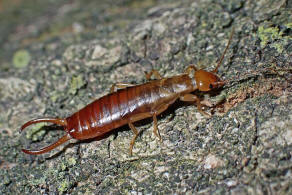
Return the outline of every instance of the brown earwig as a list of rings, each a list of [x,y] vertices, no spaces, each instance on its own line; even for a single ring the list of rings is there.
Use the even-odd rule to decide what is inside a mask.
[[[96,100],[70,116],[64,119],[56,118],[40,118],[29,121],[21,127],[21,131],[32,124],[43,122],[50,122],[64,127],[67,134],[51,145],[37,150],[31,150],[21,149],[25,153],[35,155],[48,152],[71,139],[84,140],[101,136],[121,126],[128,124],[134,135],[130,144],[130,154],[132,154],[132,149],[135,141],[139,133],[133,123],[146,118],[152,117],[154,122],[154,134],[161,140],[160,134],[158,133],[157,116],[165,110],[178,99],[188,102],[195,102],[199,111],[203,114],[209,115],[202,110],[200,100],[197,96],[191,93],[197,90],[204,92],[210,91],[221,87],[227,82],[220,79],[216,74],[223,60],[232,38],[234,30],[232,30],[228,43],[221,57],[214,70],[210,72],[200,69],[199,71],[194,65],[190,65],[183,74],[169,78],[163,78],[155,69],[145,75],[149,81],[152,75],[157,79],[148,82],[144,84],[134,86],[131,84],[120,83],[114,84],[111,88],[111,93]],[[195,71],[193,77],[190,77],[191,71]],[[115,91],[116,88],[120,90]]]

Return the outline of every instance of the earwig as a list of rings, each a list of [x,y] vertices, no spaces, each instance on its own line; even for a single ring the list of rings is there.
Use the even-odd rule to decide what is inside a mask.
[[[21,127],[21,131],[33,124],[43,122],[50,122],[64,127],[66,134],[56,142],[46,147],[36,150],[21,149],[25,153],[35,155],[45,153],[50,151],[62,144],[71,139],[82,140],[98,137],[103,135],[121,126],[128,124],[134,135],[131,141],[129,151],[132,155],[133,146],[139,133],[133,123],[146,118],[153,117],[153,131],[156,137],[161,138],[158,131],[157,116],[163,112],[178,99],[182,101],[191,102],[195,102],[199,112],[206,115],[210,115],[202,110],[202,106],[198,97],[191,93],[197,91],[207,92],[221,87],[227,82],[220,79],[216,74],[224,58],[224,56],[230,44],[234,32],[233,28],[228,43],[223,53],[214,70],[210,72],[200,69],[198,70],[195,65],[191,65],[185,70],[184,74],[179,75],[168,78],[163,78],[156,69],[146,74],[147,83],[135,86],[131,84],[121,83],[114,84],[111,88],[111,93],[96,100],[70,116],[64,119],[58,118],[40,118],[29,121]],[[150,80],[153,75],[157,80]],[[190,74],[194,72],[193,76]]]

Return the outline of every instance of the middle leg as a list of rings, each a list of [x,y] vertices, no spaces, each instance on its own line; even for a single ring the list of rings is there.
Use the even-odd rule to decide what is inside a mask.
[[[155,113],[153,116],[153,132],[155,136],[159,138],[160,141],[162,141],[158,128],[157,117]]]
[[[157,115],[161,113],[166,110],[169,106],[171,104],[178,98],[176,97],[174,97],[172,101],[171,101],[167,104],[159,105],[159,107],[158,107],[155,109],[154,109],[152,117],[153,117],[153,132],[155,136],[159,138],[160,141],[162,141],[159,131],[158,126],[157,119]]]
[[[131,141],[129,151],[130,156],[132,156],[132,152],[133,146],[137,137],[139,134],[139,133],[135,126],[130,122],[129,124],[128,124],[131,130],[133,131],[134,135]]]

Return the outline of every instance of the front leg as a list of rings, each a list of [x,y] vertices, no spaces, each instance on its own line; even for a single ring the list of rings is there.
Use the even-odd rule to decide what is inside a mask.
[[[186,94],[180,97],[181,102],[182,101],[189,102],[196,102],[197,107],[199,112],[202,114],[210,117],[211,115],[206,112],[202,110],[202,104],[200,103],[200,99],[196,96],[192,94]]]

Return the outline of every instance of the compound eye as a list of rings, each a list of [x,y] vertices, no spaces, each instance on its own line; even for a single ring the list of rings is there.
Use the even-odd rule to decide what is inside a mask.
[[[210,89],[213,89],[214,86],[211,84],[209,86]]]

